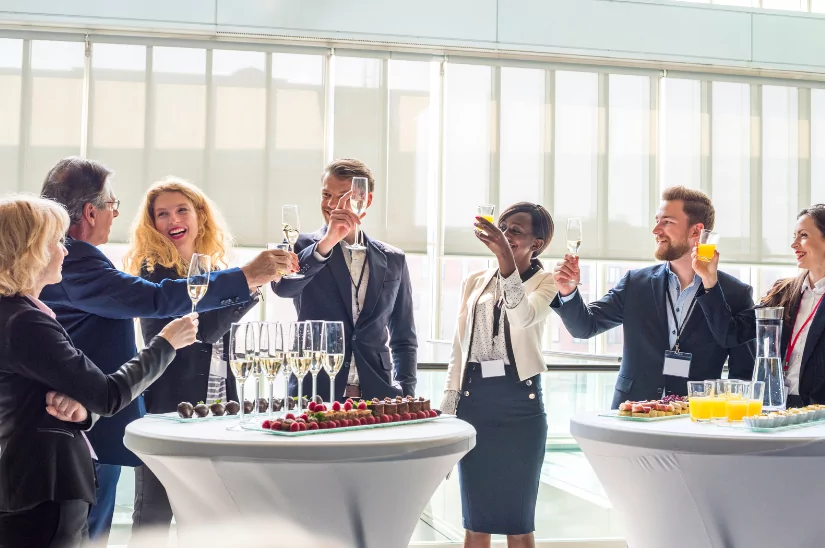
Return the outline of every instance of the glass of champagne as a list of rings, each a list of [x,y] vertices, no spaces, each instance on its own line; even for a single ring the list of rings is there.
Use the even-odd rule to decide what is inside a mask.
[[[352,177],[352,193],[350,197],[350,206],[353,212],[360,218],[366,212],[369,192],[368,187],[368,179],[364,177]],[[356,225],[355,239],[353,244],[346,246],[351,250],[362,251],[366,249],[360,242],[360,225]]]
[[[577,218],[569,218],[567,222],[566,233],[566,246],[569,253],[575,256],[578,256],[578,252],[582,242],[582,226],[581,219]],[[581,286],[581,283],[575,283],[571,281],[569,285],[574,285]]]
[[[230,327],[229,365],[238,383],[240,404],[239,417],[242,423],[245,418],[244,401],[245,403],[244,392],[245,383],[252,370],[252,363],[255,350],[255,342],[254,331],[250,325],[246,323],[233,323]]]
[[[289,244],[288,250],[292,251],[295,244],[299,236],[300,225],[297,205],[284,205],[282,208],[282,227],[285,239]],[[305,277],[304,274],[298,272],[289,274],[283,278],[292,279],[300,279]]]
[[[287,243],[267,243],[267,250],[281,250],[290,251],[291,244]],[[290,273],[286,271],[279,270],[277,273],[283,276],[288,276]]]
[[[269,399],[268,412],[270,416],[273,414],[274,400],[275,379],[281,370],[284,360],[284,344],[282,324],[279,322],[262,322],[259,341],[260,357],[264,375],[268,382],[269,388]]]
[[[209,278],[211,271],[211,256],[194,253],[190,260],[187,279],[187,287],[189,296],[192,302],[192,313],[194,313],[198,302],[205,296],[208,288]]]
[[[311,341],[311,332],[308,327],[307,322],[290,322],[289,327],[289,335],[285,345],[287,358],[291,372],[297,377],[297,401],[296,414],[302,414],[303,380],[309,369],[312,358],[310,354],[306,349],[307,345],[307,337]],[[311,349],[311,342],[309,344]]]
[[[323,366],[326,360],[326,321],[306,321],[311,339],[308,342],[309,346],[310,356],[312,359],[310,366],[309,371],[312,376],[312,401],[317,395],[317,377]]]
[[[343,322],[326,322],[325,334],[326,338],[324,367],[330,378],[330,403],[336,402],[335,385],[335,378],[343,365],[345,354],[345,334]]]

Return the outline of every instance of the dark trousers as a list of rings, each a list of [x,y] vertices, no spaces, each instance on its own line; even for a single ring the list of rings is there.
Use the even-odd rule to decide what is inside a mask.
[[[173,514],[167,494],[162,484],[146,465],[135,467],[135,496],[133,517],[132,534],[129,546],[134,547],[143,546],[140,536],[141,529],[149,529],[153,533],[163,528],[168,531],[172,520]],[[153,534],[154,539],[158,538]]]
[[[95,461],[95,470],[98,481],[96,495],[97,503],[92,507],[89,517],[89,535],[91,539],[105,546],[108,542],[116,501],[116,491],[121,472],[121,466],[117,465],[100,464]]]
[[[57,502],[51,501],[42,503],[30,509],[16,512],[0,512],[0,548],[76,548],[88,540],[87,520],[90,506],[88,502],[79,500]]]

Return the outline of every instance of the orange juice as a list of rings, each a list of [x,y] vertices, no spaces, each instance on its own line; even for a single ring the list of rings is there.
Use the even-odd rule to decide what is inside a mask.
[[[713,398],[706,396],[693,396],[689,398],[690,416],[693,421],[710,421],[713,415]]]
[[[761,414],[762,410],[762,404],[763,404],[762,400],[749,400],[748,411],[746,416],[753,416]]]
[[[477,216],[486,220],[491,223],[493,223],[493,216],[491,215],[479,215]]]
[[[732,399],[727,401],[727,418],[728,422],[733,422],[742,421],[745,416],[748,416],[748,411],[750,404],[750,400],[737,399]]]
[[[714,396],[712,403],[713,408],[712,413],[712,417],[715,419],[722,419],[726,418],[726,396]]]
[[[713,258],[716,247],[716,244],[704,244],[700,243],[698,246],[697,255],[697,259],[706,262],[710,262]]]

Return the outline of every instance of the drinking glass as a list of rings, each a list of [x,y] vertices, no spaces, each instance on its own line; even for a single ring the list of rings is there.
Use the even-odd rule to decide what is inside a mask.
[[[245,400],[244,393],[245,383],[252,370],[252,364],[255,351],[255,340],[254,331],[248,323],[231,323],[230,330],[229,365],[238,383],[240,404],[239,416],[242,423],[245,418],[245,413],[244,406]]]
[[[360,218],[366,212],[369,192],[368,189],[368,179],[364,177],[352,177],[352,193],[350,197],[350,206],[353,212]],[[360,242],[360,225],[356,225],[355,239],[353,245],[347,245],[347,249],[361,251],[366,249]]]
[[[695,422],[709,422],[712,418],[712,400],[715,394],[714,381],[688,381],[688,390],[689,404],[691,420]]]
[[[494,221],[494,217],[495,205],[489,204],[483,204],[477,206],[477,216],[485,219],[492,224]],[[476,228],[477,231],[481,229]]]
[[[741,422],[748,412],[750,403],[751,383],[747,381],[732,381],[728,383],[727,390],[726,413],[728,422]]]
[[[269,250],[281,250],[290,251],[291,244],[287,243],[268,243],[266,249]],[[285,277],[289,275],[290,273],[286,271],[278,270],[277,273]]]
[[[713,258],[719,239],[719,234],[706,229],[701,230],[697,253],[697,260],[705,262],[710,262]]]
[[[567,222],[566,235],[566,244],[568,252],[573,255],[577,255],[582,242],[582,226],[581,219],[577,218],[569,218]]]
[[[270,416],[273,414],[275,380],[282,368],[284,361],[284,344],[282,323],[278,322],[262,322],[259,341],[259,345],[264,375],[268,382],[269,388],[269,397],[268,412]]]
[[[750,399],[748,409],[747,416],[754,416],[762,413],[762,409],[765,387],[765,381],[752,381],[751,386]]]
[[[297,401],[296,414],[302,414],[302,402],[303,392],[302,385],[304,377],[308,371],[312,357],[305,349],[307,345],[308,327],[306,322],[290,322],[288,339],[285,344],[288,362],[292,373],[297,377],[298,397]],[[311,341],[311,333],[309,333],[309,338]]]
[[[326,360],[326,321],[307,321],[308,328],[309,340],[307,341],[309,354],[312,359],[310,364],[309,371],[312,376],[312,401],[317,395],[317,377],[322,368]]]
[[[343,365],[345,354],[345,334],[343,322],[326,322],[326,360],[324,364],[325,369],[330,378],[330,403],[336,402],[335,387],[335,378]]]
[[[190,260],[187,279],[187,287],[189,296],[192,302],[192,313],[195,312],[197,303],[205,296],[208,288],[209,278],[211,271],[211,256],[194,253]]]
[[[299,236],[300,225],[297,205],[284,205],[282,208],[282,227],[285,239],[289,244],[288,250],[292,251],[295,244]],[[302,273],[290,273],[283,278],[292,279],[300,279],[306,277]]]

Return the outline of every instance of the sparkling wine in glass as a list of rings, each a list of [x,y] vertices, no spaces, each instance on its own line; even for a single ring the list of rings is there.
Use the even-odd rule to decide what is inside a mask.
[[[330,378],[330,403],[336,401],[335,386],[335,378],[343,365],[345,354],[345,334],[343,322],[326,322],[325,336],[326,340],[324,368]]]
[[[281,322],[262,322],[259,341],[260,359],[264,375],[269,384],[269,401],[268,412],[272,416],[274,398],[275,380],[282,368],[285,356],[284,349],[283,330]]]
[[[582,242],[582,223],[580,218],[569,218],[567,222],[566,235],[566,244],[568,252],[573,255],[577,256]],[[571,281],[569,285],[576,285],[581,286],[581,283],[576,283]]]
[[[353,177],[352,182],[352,192],[350,198],[350,206],[352,210],[359,218],[366,212],[369,192],[368,187],[368,179],[364,177]],[[366,249],[360,242],[360,225],[356,225],[355,239],[353,244],[347,245],[347,249],[361,251]]]
[[[312,402],[317,395],[317,376],[322,369],[325,361],[326,337],[326,322],[322,321],[307,321],[310,338],[308,342],[309,346],[308,350],[312,359],[309,370],[309,372],[312,376]]]
[[[245,414],[244,405],[245,401],[244,394],[245,383],[252,371],[253,367],[253,361],[255,350],[255,341],[254,332],[250,325],[246,323],[233,323],[230,327],[229,365],[238,383],[240,404],[239,416],[242,423],[245,418]]]
[[[296,411],[297,415],[302,413],[303,381],[310,368],[312,357],[307,349],[307,338],[311,341],[311,337],[311,333],[306,322],[290,322],[289,329],[289,335],[286,344],[286,356],[291,372],[297,377],[298,397]],[[309,344],[311,349],[311,342]]]
[[[209,278],[211,271],[211,256],[194,253],[191,258],[188,271],[187,282],[187,287],[189,296],[192,302],[192,313],[194,313],[198,302],[205,296],[208,288]]]
[[[289,245],[289,251],[292,251],[299,237],[300,225],[297,205],[284,205],[282,209],[282,228],[285,240]],[[297,272],[283,276],[287,279],[300,279],[305,277],[303,273]]]

